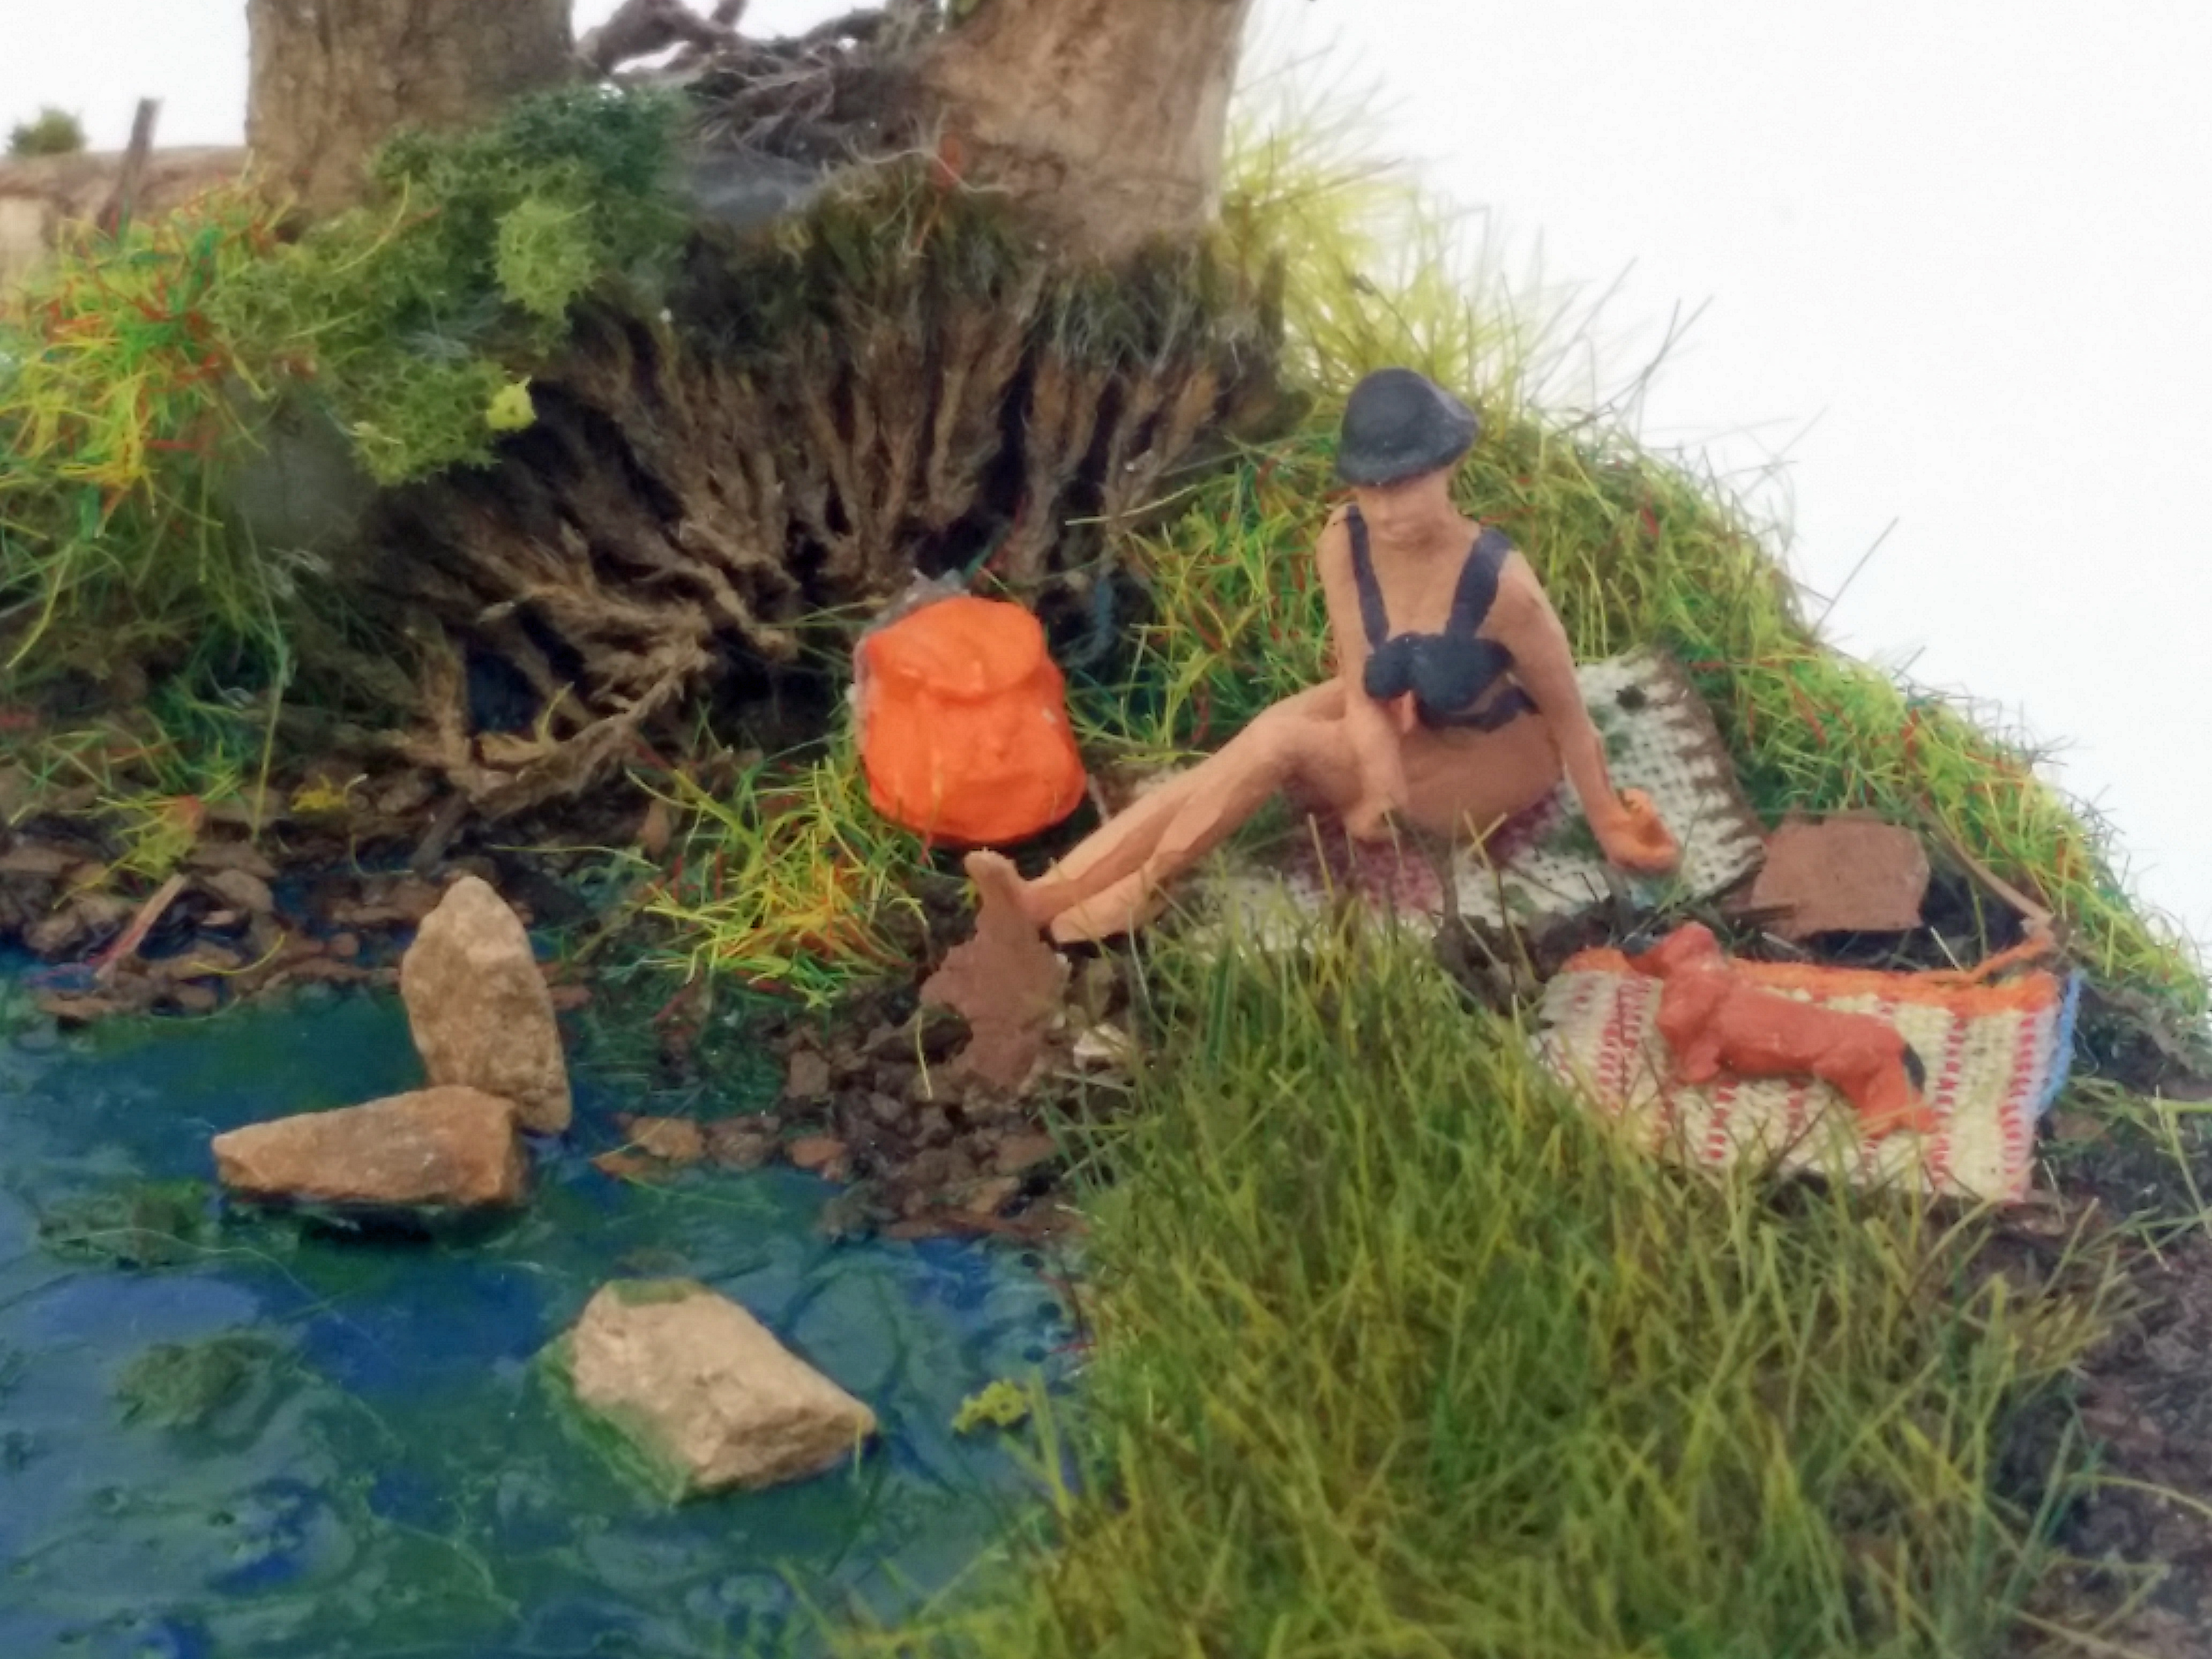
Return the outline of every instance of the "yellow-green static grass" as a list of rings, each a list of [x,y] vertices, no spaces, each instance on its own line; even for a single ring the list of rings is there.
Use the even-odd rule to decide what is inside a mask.
[[[40,666],[101,667],[132,654],[187,653],[211,632],[255,641],[273,631],[280,576],[222,526],[210,495],[212,463],[243,442],[240,404],[256,390],[248,367],[212,323],[207,308],[216,290],[274,246],[268,215],[241,191],[211,192],[193,213],[131,226],[119,241],[64,249],[32,287],[0,307],[0,674],[13,676],[36,652]]]
[[[754,763],[726,795],[709,792],[681,777],[670,803],[689,813],[690,828],[669,875],[656,883],[644,901],[645,912],[675,925],[675,954],[688,979],[708,973],[729,975],[746,987],[819,1005],[848,987],[854,977],[910,963],[912,938],[897,933],[902,917],[918,924],[921,912],[911,887],[924,855],[920,840],[872,811],[854,745],[842,738],[818,758]]]
[[[1983,1270],[1984,1220],[1899,1200],[1661,1169],[1561,1096],[1527,1058],[1522,1032],[1467,1011],[1419,952],[1377,938],[1325,941],[1310,960],[1234,953],[1203,963],[1171,952],[1146,963],[1164,1045],[1139,1079],[1137,1107],[1099,1147],[1114,1182],[1085,1198],[1097,1350],[1071,1413],[1082,1479],[1054,1490],[1049,1540],[1014,1545],[907,1630],[847,1632],[845,1651],[1035,1659],[1206,1656],[1964,1656],[1989,1651],[2042,1569],[2040,1498],[1999,1493],[1994,1476],[2008,1414],[2083,1351],[2109,1277],[2085,1252],[2058,1269],[2069,1293],[2024,1290]]]

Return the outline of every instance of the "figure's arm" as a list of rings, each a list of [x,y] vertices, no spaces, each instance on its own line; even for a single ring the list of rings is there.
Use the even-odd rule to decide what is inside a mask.
[[[1345,817],[1346,828],[1356,839],[1375,839],[1385,833],[1389,816],[1405,806],[1407,792],[1401,743],[1409,709],[1388,708],[1371,698],[1364,690],[1364,672],[1369,653],[1351,562],[1348,533],[1340,514],[1332,518],[1320,538],[1316,557],[1328,610],[1334,657],[1345,694],[1345,722],[1360,769],[1363,798]]]
[[[1546,596],[1523,565],[1517,579],[1503,585],[1492,613],[1494,635],[1513,653],[1513,674],[1536,706],[1560,754],[1564,770],[1608,860],[1624,868],[1656,873],[1672,869],[1679,860],[1679,848],[1641,792],[1616,792],[1606,765],[1603,743],[1582,696],[1570,642]]]

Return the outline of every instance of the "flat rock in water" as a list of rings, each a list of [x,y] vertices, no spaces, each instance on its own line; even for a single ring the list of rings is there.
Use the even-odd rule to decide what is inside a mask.
[[[572,1121],[571,1094],[551,1000],[520,918],[487,883],[472,875],[456,881],[426,919],[401,962],[400,986],[416,1046],[433,1084],[471,1087],[514,1101],[521,1127],[537,1133],[561,1133]]]
[[[510,1102],[473,1089],[445,1085],[356,1106],[292,1116],[234,1130],[213,1138],[218,1175],[225,1187],[246,1196],[345,1207],[466,1208],[519,1205],[526,1192],[527,1165],[514,1132],[514,1108]]]
[[[603,1419],[636,1448],[672,1498],[692,1498],[734,1488],[758,1488],[814,1475],[849,1459],[878,1426],[871,1409],[789,1352],[744,1309],[693,1279],[620,1280],[599,1290],[553,1353],[582,1408]]]

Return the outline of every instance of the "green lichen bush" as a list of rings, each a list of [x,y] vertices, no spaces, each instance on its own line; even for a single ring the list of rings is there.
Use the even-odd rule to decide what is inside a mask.
[[[569,307],[596,288],[627,289],[640,305],[649,301],[684,227],[666,189],[677,111],[665,100],[574,88],[521,101],[494,125],[461,134],[402,133],[384,148],[373,169],[377,194],[368,204],[316,228],[225,288],[219,310],[233,337],[293,341],[304,355],[296,365],[352,441],[370,477],[388,485],[489,459],[500,394],[562,344]]]
[[[234,482],[264,454],[286,410],[328,428],[366,490],[488,459],[495,439],[515,423],[521,382],[565,341],[567,309],[589,291],[625,289],[647,302],[684,224],[663,185],[673,151],[676,111],[664,100],[571,88],[520,102],[489,128],[459,135],[401,134],[380,153],[364,205],[295,235],[279,214],[246,189],[217,188],[176,211],[65,245],[21,292],[0,301],[0,683],[12,696],[72,677],[122,694],[181,672],[201,699],[272,705],[289,678],[303,629],[329,627],[327,569],[318,550],[259,537],[235,508]]]
[[[17,124],[9,131],[6,154],[11,158],[22,159],[79,153],[87,148],[87,136],[77,116],[52,106],[44,106],[31,121]]]

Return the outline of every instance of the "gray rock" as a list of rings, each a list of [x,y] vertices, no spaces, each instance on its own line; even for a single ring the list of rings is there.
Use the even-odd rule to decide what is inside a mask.
[[[469,1088],[438,1087],[342,1109],[300,1115],[242,1127],[213,1138],[218,1176],[225,1187],[246,1196],[346,1208],[470,1208],[519,1205],[526,1192],[527,1164],[515,1133],[512,1103]]]
[[[400,964],[400,985],[414,1041],[433,1084],[471,1087],[514,1101],[520,1127],[537,1133],[561,1133],[572,1121],[571,1094],[550,997],[520,919],[488,884],[472,875],[455,882],[425,920]]]
[[[629,1443],[669,1497],[684,1499],[735,1488],[757,1489],[816,1474],[851,1459],[878,1426],[871,1409],[789,1352],[747,1310],[693,1279],[618,1280],[599,1291],[550,1356],[586,1412],[602,1420]]]

